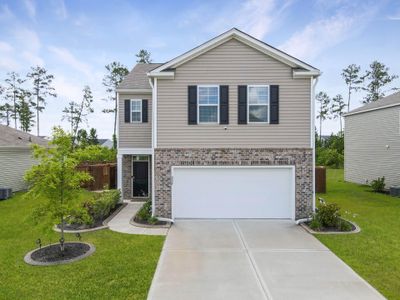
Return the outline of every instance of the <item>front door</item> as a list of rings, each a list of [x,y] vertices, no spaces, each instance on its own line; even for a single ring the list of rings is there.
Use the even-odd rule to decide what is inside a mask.
[[[132,175],[133,189],[133,197],[148,197],[148,178],[149,180],[148,175],[149,171],[148,166],[149,161],[133,161],[133,170]]]

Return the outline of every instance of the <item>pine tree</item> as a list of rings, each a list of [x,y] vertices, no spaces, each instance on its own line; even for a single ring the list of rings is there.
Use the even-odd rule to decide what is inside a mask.
[[[343,131],[342,124],[342,118],[345,111],[346,106],[347,106],[344,101],[342,95],[339,94],[332,98],[332,102],[331,109],[330,107],[332,117],[335,119],[339,118],[340,124],[340,133],[341,135]]]
[[[20,127],[22,131],[26,132],[30,132],[32,128],[34,125],[34,117],[35,115],[31,108],[30,94],[27,92],[23,92],[25,93],[20,93],[18,96],[18,100],[17,111],[20,122]]]
[[[141,49],[136,55],[137,59],[137,63],[143,63],[148,64],[152,62],[151,55],[152,54],[148,51],[144,49]]]
[[[361,69],[361,67],[356,65],[357,64],[352,64],[348,66],[346,67],[348,68],[343,69],[341,74],[343,78],[344,79],[348,89],[348,99],[347,104],[348,112],[350,109],[351,95],[353,91],[357,91],[361,88],[360,84],[361,85],[363,81],[359,74]]]
[[[382,89],[393,81],[399,77],[396,75],[389,75],[389,68],[384,65],[384,64],[377,61],[373,61],[370,65],[370,70],[367,70],[364,76],[363,75],[363,80],[367,80],[368,84],[363,88],[367,93],[362,103],[368,103],[376,101],[380,98],[384,97],[386,92]],[[395,90],[395,88],[390,88],[389,90]]]
[[[91,128],[90,131],[88,139],[88,144],[91,145],[98,145],[99,143],[97,135],[97,132],[95,128]]]
[[[116,133],[117,111],[117,94],[116,90],[119,84],[121,83],[125,76],[129,74],[128,70],[125,66],[118,62],[115,61],[105,66],[107,72],[103,79],[102,83],[106,87],[106,91],[109,95],[107,96],[109,101],[113,102],[114,106],[112,109],[104,109],[102,113],[114,113],[114,121],[113,134],[113,138],[116,137]],[[116,148],[116,142],[113,147]]]
[[[31,67],[31,72],[27,73],[27,78],[31,80],[32,84],[32,89],[31,93],[35,98],[34,106],[36,111],[36,117],[37,137],[40,133],[39,118],[40,113],[45,109],[46,104],[46,98],[51,97],[56,97],[55,89],[52,85],[54,79],[54,75],[48,74],[48,72],[45,68],[38,66],[34,67]]]
[[[320,91],[316,96],[316,101],[320,104],[319,109],[317,117],[320,121],[320,132],[319,134],[320,138],[320,142],[322,139],[322,127],[323,121],[330,117],[329,115],[330,111],[329,107],[331,100],[329,96],[324,92]]]

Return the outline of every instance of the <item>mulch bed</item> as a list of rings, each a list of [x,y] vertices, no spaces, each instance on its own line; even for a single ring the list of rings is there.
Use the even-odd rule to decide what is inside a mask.
[[[169,223],[165,221],[161,221],[159,220],[155,223],[148,223],[147,220],[139,220],[139,219],[135,217],[134,219],[134,223],[135,222],[139,224],[153,226],[161,226],[169,224]]]
[[[55,244],[48,246],[42,248],[35,251],[31,254],[31,259],[37,262],[45,263],[52,262],[57,262],[68,261],[75,258],[79,257],[87,253],[90,249],[90,245],[84,243],[74,242],[64,243],[64,250],[62,253],[59,244]]]
[[[125,205],[122,203],[118,203],[110,212],[110,214],[103,219],[97,220],[94,221],[93,224],[89,225],[83,224],[71,224],[65,223],[64,226],[64,230],[81,230],[94,228],[98,227],[103,226],[103,222],[123,205]],[[58,229],[61,229],[61,227],[59,223],[57,226]]]
[[[336,227],[326,227],[322,228],[317,232],[350,232],[355,230],[356,228],[352,223],[345,221],[346,222],[351,225],[351,230],[347,231],[342,231]],[[310,222],[305,222],[305,223],[309,228],[310,226]]]

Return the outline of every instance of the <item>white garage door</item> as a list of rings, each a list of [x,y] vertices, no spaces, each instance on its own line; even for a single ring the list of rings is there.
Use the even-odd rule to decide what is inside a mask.
[[[173,178],[172,193],[172,218],[287,218],[294,219],[294,167],[172,167]]]

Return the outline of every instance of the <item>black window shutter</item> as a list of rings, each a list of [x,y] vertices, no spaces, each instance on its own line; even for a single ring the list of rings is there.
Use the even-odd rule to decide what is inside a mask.
[[[127,100],[124,100],[124,109],[125,123],[130,123],[131,119],[131,101],[129,99],[125,99]]]
[[[222,85],[219,87],[220,93],[220,124],[229,124],[229,86],[227,85]]]
[[[188,124],[191,125],[196,125],[197,123],[197,86],[188,86]]]
[[[143,123],[147,123],[148,121],[148,101],[147,99],[143,99],[142,102],[142,121]]]
[[[247,124],[247,86],[245,85],[242,85],[238,86],[238,124]]]
[[[270,88],[270,124],[279,124],[279,86],[277,85],[271,85]]]

